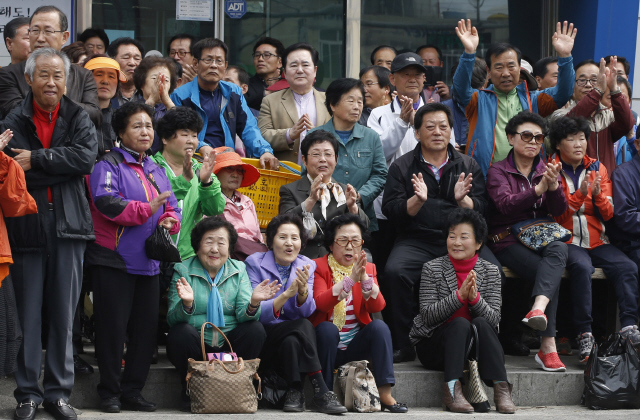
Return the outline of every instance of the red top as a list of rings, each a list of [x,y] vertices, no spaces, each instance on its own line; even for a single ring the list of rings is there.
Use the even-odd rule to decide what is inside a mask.
[[[33,104],[33,119],[38,137],[41,141],[42,144],[45,149],[50,149],[52,136],[58,115],[60,104],[59,102],[58,104],[53,112],[48,112],[39,108],[34,99]],[[50,204],[52,201],[52,196],[51,189],[48,187],[48,197]]]
[[[328,264],[328,255],[314,260],[317,265],[314,275],[313,295],[316,305],[316,310],[309,318],[314,327],[325,321],[329,321],[334,309],[338,302],[338,296],[333,296],[332,290],[333,284],[333,276],[330,268]],[[352,289],[353,308],[357,320],[360,325],[365,325],[371,322],[370,313],[379,312],[387,305],[380,291],[376,299],[370,298],[366,300],[363,298],[360,284],[356,284]],[[372,276],[375,284],[378,284],[377,279],[377,274],[375,265],[371,263],[366,263],[366,273]]]
[[[477,262],[478,258],[478,253],[471,258],[466,260],[459,260],[453,259],[449,254],[449,258],[455,270],[459,289],[466,278]],[[479,292],[473,302],[466,300],[464,302],[456,291],[457,299],[464,305],[459,309],[449,318],[448,322],[458,317],[462,317],[470,321],[472,320],[471,314],[469,309],[469,305],[473,306],[473,305],[477,304],[480,298]]]

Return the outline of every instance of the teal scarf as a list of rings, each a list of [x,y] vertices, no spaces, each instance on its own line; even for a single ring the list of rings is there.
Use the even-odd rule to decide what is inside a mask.
[[[206,320],[219,328],[225,326],[222,301],[220,294],[217,287],[225,267],[223,265],[219,270],[213,281],[208,273],[205,269],[206,279],[212,287],[209,296],[207,306]],[[208,326],[206,327],[210,328],[212,327]]]

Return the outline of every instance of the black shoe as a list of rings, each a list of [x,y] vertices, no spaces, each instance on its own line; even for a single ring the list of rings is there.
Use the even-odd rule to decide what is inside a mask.
[[[339,414],[346,413],[348,410],[343,406],[339,402],[335,393],[331,391],[329,391],[319,396],[314,396],[313,401],[317,411],[326,414]]]
[[[157,408],[156,404],[153,403],[146,400],[141,396],[137,396],[135,397],[125,398],[121,398],[122,409],[132,411],[137,411],[152,412],[156,410]]]
[[[56,420],[77,420],[77,416],[73,408],[63,399],[59,399],[53,402],[44,402],[43,405],[45,411],[52,415]]]
[[[94,368],[87,362],[79,356],[75,355],[74,357],[73,355],[74,367],[74,373],[77,374],[90,374],[94,373]]]
[[[304,393],[301,391],[293,388],[288,390],[285,396],[285,400],[283,408],[284,412],[305,412],[305,402]]]
[[[526,346],[519,340],[515,338],[507,338],[500,340],[505,355],[522,356],[530,356],[530,349]]]
[[[409,346],[399,350],[395,350],[393,353],[393,363],[400,363],[414,361],[416,357],[415,350],[413,346]]]
[[[14,414],[14,420],[31,420],[35,418],[36,413],[38,405],[34,401],[30,400],[25,400],[17,405]]]
[[[393,405],[389,405],[382,403],[381,404],[381,411],[388,410],[392,413],[406,413],[408,412],[408,408],[406,404],[407,403],[401,403],[397,402]]]
[[[541,345],[541,338],[537,335],[537,331],[531,330],[522,334],[521,340],[522,344],[530,349],[539,349]]]
[[[117,397],[111,397],[102,400],[100,406],[101,410],[106,413],[119,413],[121,410],[121,403],[119,398]]]

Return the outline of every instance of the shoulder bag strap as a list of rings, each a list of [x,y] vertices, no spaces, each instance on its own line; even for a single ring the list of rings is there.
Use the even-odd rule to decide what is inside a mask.
[[[350,366],[347,377],[345,389],[345,406],[349,411],[353,411],[354,404],[353,403],[353,392],[356,369],[356,366]]]

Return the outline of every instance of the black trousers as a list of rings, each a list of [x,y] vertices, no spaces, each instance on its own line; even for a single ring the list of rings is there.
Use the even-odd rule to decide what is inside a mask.
[[[389,257],[385,271],[387,280],[390,284],[389,302],[393,313],[392,331],[393,347],[397,350],[411,346],[409,335],[415,317],[418,313],[418,297],[422,268],[424,264],[436,258],[448,255],[445,245],[434,245],[425,241],[411,240],[401,240],[396,243]],[[498,266],[499,270],[502,270],[499,262],[487,247],[482,247],[478,256]]]
[[[545,311],[548,321],[547,329],[539,333],[540,336],[555,337],[556,333],[556,312],[558,303],[561,280],[568,259],[568,248],[566,243],[555,241],[546,246],[540,254],[519,243],[514,244],[495,254],[499,261],[517,274],[526,283],[515,285],[511,282],[511,287],[516,286],[522,291],[528,291],[533,287],[530,297],[542,295],[550,299]],[[521,293],[515,290],[516,297],[503,298],[501,330],[501,334],[515,333],[518,329],[521,320],[528,313],[530,306],[529,299],[523,298]]]
[[[267,336],[262,354],[261,368],[272,368],[290,385],[301,381],[301,374],[321,371],[322,367],[318,358],[316,339],[316,333],[310,321],[305,318],[294,320],[264,326]]]
[[[154,350],[156,345],[159,305],[159,289],[158,276],[147,276],[130,274],[114,268],[94,265],[91,269],[91,276],[93,283],[96,332],[96,353],[100,375],[100,382],[97,388],[101,398],[121,397],[128,398],[139,396],[147,378]],[[124,344],[128,333],[128,337],[124,371],[120,380]]]
[[[458,317],[436,329],[431,337],[422,339],[416,346],[417,356],[424,367],[433,370],[444,371],[444,378],[445,382],[453,380],[462,380],[467,349],[473,335],[471,324],[475,325],[478,332],[478,341],[472,349],[472,356],[475,356],[475,346],[479,347],[478,368],[481,379],[489,386],[493,386],[493,380],[506,381],[507,377],[504,359],[504,354],[495,329],[489,324],[485,318],[474,318],[471,322],[464,318]]]
[[[390,332],[388,326],[381,320],[374,320],[360,329],[344,351],[337,348],[340,340],[338,328],[331,322],[323,322],[316,326],[316,331],[319,359],[322,365],[322,375],[329,389],[333,390],[333,370],[346,363],[359,360],[370,360],[372,364],[372,371],[377,385],[395,384],[393,364],[393,351]]]
[[[186,392],[186,379],[189,358],[199,361],[203,361],[201,346],[200,332],[188,323],[180,323],[171,327],[168,334],[166,349],[169,360],[176,368],[180,377],[182,388],[182,398],[187,400]],[[226,335],[238,357],[248,360],[257,358],[260,354],[266,339],[266,333],[260,321],[247,321],[239,324]],[[205,342],[205,349],[207,353],[230,351],[227,343],[221,348],[213,347]]]

